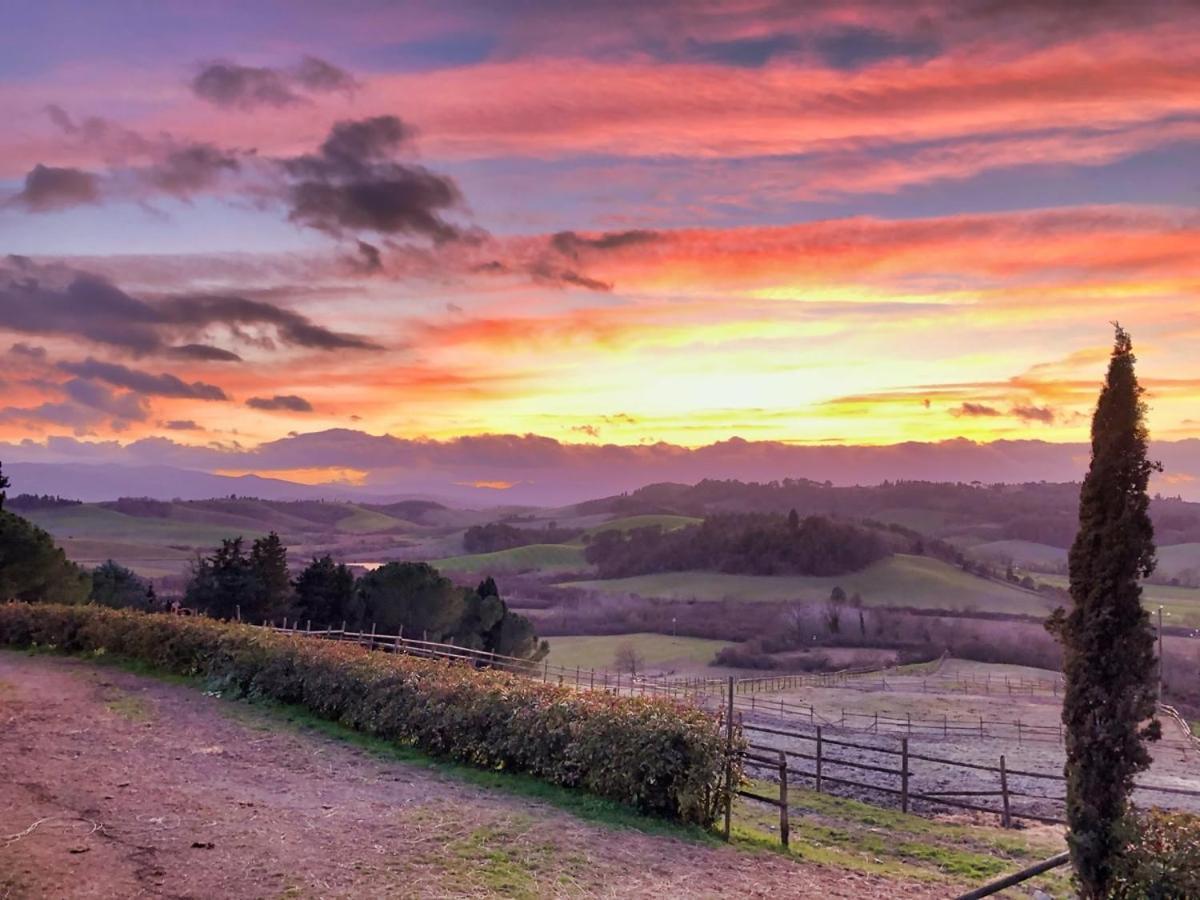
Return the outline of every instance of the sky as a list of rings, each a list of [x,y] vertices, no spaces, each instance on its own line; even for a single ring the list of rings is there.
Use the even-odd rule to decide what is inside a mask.
[[[388,438],[439,453],[474,448],[465,478],[485,493],[511,485],[514,457],[536,481],[540,446],[579,460],[604,460],[603,447],[736,448],[1084,443],[1116,320],[1133,333],[1153,436],[1164,443],[1200,437],[1200,166],[1200,3],[998,0],[809,3],[733,2],[236,2],[0,2],[0,454],[29,461],[77,458],[189,464],[215,471],[370,485],[382,463],[354,465],[354,450]]]

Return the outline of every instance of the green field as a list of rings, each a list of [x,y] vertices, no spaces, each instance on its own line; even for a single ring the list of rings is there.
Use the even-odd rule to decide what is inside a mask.
[[[673,636],[651,633],[593,636],[566,636],[549,638],[550,650],[549,660],[550,664],[571,668],[577,666],[585,670],[615,669],[614,661],[618,648],[629,643],[641,657],[645,666],[652,669],[670,668],[669,663],[708,665],[717,652],[729,643],[725,641]]]
[[[537,569],[545,571],[570,571],[587,567],[582,547],[557,544],[536,544],[489,553],[458,556],[429,561],[431,565],[441,570],[487,574],[522,571]]]
[[[1164,612],[1164,624],[1189,627],[1200,627],[1200,589],[1143,584],[1143,604],[1155,615],[1158,606],[1162,605]],[[1047,575],[1038,575],[1036,580],[1066,588],[1070,582],[1067,576]]]
[[[1158,566],[1157,570],[1160,574],[1172,577],[1188,569],[1200,570],[1200,543],[1188,543],[1159,547],[1157,551]]]
[[[336,521],[335,526],[338,531],[353,534],[364,534],[405,529],[409,530],[413,529],[412,523],[397,519],[383,513],[352,506],[347,506],[349,515]]]
[[[22,514],[60,540],[70,538],[139,543],[154,546],[210,547],[219,544],[222,539],[243,535],[247,540],[264,535],[266,530],[252,531],[228,525],[150,517],[132,516],[92,504],[31,511]]]
[[[1067,559],[1068,551],[1064,549],[1045,544],[1021,540],[1003,540],[974,545],[970,549],[971,554],[995,561],[1012,561],[1017,567],[1036,568],[1052,568],[1065,563]]]
[[[662,514],[660,515],[641,515],[618,518],[587,529],[583,535],[593,536],[602,532],[615,530],[625,532],[639,528],[656,526],[662,528],[665,532],[701,523],[703,519],[687,516]]]
[[[620,579],[573,582],[570,586],[611,593],[635,593],[648,597],[707,600],[733,599],[748,600],[790,600],[819,601],[827,598],[834,586],[840,586],[849,594],[860,593],[866,606],[882,606],[1045,615],[1051,606],[1047,599],[1005,584],[975,577],[945,563],[926,557],[896,555],[857,572],[835,577],[734,575],[701,571],[662,573]]]

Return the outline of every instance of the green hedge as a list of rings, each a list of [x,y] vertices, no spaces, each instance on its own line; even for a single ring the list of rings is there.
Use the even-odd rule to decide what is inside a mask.
[[[86,606],[0,604],[0,645],[52,647],[70,653],[103,652],[136,659],[166,672],[204,677],[215,690],[304,706],[316,714],[362,732],[479,767],[525,773],[564,787],[578,788],[675,821],[710,826],[724,803],[725,738],[719,721],[710,713],[655,698],[620,698],[597,692],[581,692],[497,670],[477,670],[460,664],[368,651],[354,645],[278,634],[238,624]]]

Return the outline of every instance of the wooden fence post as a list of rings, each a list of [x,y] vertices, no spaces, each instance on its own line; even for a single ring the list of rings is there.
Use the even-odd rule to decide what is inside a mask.
[[[732,782],[733,772],[732,752],[733,748],[733,729],[734,695],[735,684],[733,676],[728,676],[728,696],[726,714],[726,735],[727,739],[726,752],[727,756],[726,765],[726,791],[725,806],[724,839],[729,842],[731,835],[732,798],[735,789]]]
[[[788,776],[786,755],[783,750],[779,750],[779,769],[780,799],[779,803],[780,815],[780,833],[782,846],[786,848],[789,846],[789,820],[788,797]]]
[[[901,792],[902,812],[907,813],[909,806],[909,761],[908,738],[906,737],[901,739],[902,760],[901,779]]]
[[[1002,822],[1002,827],[1007,828],[1011,828],[1011,820],[1009,794],[1008,790],[1005,755],[1001,753],[1000,760],[1000,769],[1001,791],[1003,807]]]
[[[373,650],[375,646],[376,624],[375,622],[372,622],[372,626],[371,630],[370,641],[368,649]]]
[[[822,728],[819,725],[816,730],[816,749],[815,772],[815,789],[818,794],[822,791],[823,746]]]

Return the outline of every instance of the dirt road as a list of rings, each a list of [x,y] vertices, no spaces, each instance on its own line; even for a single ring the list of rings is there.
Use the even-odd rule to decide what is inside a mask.
[[[432,897],[499,896],[898,898],[945,895],[936,887],[893,881],[731,848],[590,823],[544,803],[469,784],[421,766],[390,761],[318,734],[280,725],[277,718],[250,706],[203,695],[197,690],[73,660],[0,651],[0,899],[25,897],[84,898]]]

